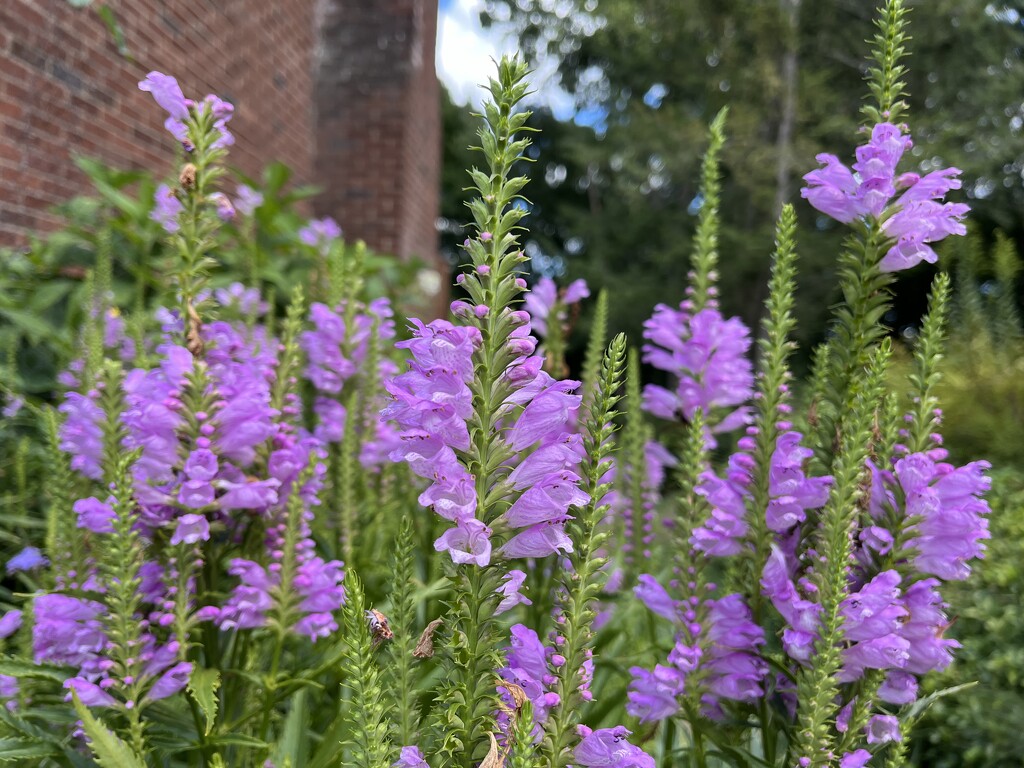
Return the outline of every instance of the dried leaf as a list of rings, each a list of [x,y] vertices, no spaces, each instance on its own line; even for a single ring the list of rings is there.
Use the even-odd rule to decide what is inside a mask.
[[[498,745],[494,734],[490,732],[489,736],[491,744],[489,751],[478,768],[504,768],[506,755],[501,752]]]
[[[499,685],[507,690],[512,697],[516,710],[521,709],[524,704],[528,701],[528,697],[523,688],[502,678],[499,678]]]
[[[413,652],[414,658],[431,658],[434,654],[433,635],[437,628],[443,624],[443,619],[438,618],[429,623],[423,631]]]
[[[186,346],[190,353],[195,357],[201,357],[204,350],[204,343],[201,336],[202,325],[201,318],[190,301],[187,306],[188,320],[188,328],[186,336]]]

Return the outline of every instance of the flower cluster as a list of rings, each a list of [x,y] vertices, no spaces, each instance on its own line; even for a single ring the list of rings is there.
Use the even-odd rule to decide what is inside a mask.
[[[164,126],[172,136],[184,145],[187,150],[192,151],[187,124],[191,117],[191,110],[202,112],[208,109],[218,135],[212,147],[214,149],[225,148],[234,144],[234,138],[226,126],[233,114],[234,107],[213,94],[207,95],[200,103],[185,98],[180,86],[175,78],[153,70],[138,85],[140,90],[151,93],[158,105],[168,113]]]
[[[891,272],[908,269],[923,261],[934,263],[938,257],[930,245],[952,234],[963,235],[967,231],[961,221],[969,207],[960,203],[942,203],[946,193],[961,187],[958,168],[949,168],[933,171],[922,177],[915,173],[897,174],[897,167],[903,155],[913,144],[903,127],[881,122],[872,128],[869,141],[858,148],[852,170],[832,154],[819,154],[816,159],[825,166],[804,176],[808,185],[800,192],[816,209],[847,225],[858,219],[870,219],[879,223],[882,232],[893,243],[880,262],[881,271]]]
[[[755,427],[749,427],[748,434],[738,442],[739,450],[730,456],[725,479],[708,470],[702,474],[695,491],[707,499],[711,511],[709,519],[694,530],[691,542],[694,548],[710,556],[726,556],[739,554],[748,531],[747,507],[751,500],[749,488],[752,478]],[[808,511],[821,508],[827,500],[832,477],[807,477],[803,468],[804,463],[811,455],[811,451],[801,446],[802,434],[788,430],[779,436],[769,465],[769,500],[764,513],[768,530],[784,535],[806,520]]]
[[[643,356],[645,362],[676,377],[678,381],[674,391],[651,383],[645,386],[643,394],[643,408],[654,415],[673,420],[681,417],[690,421],[699,408],[714,432],[729,431],[749,422],[750,416],[749,408],[743,405],[752,395],[753,379],[752,364],[746,355],[750,346],[749,329],[737,318],[725,319],[715,306],[708,306],[695,313],[691,312],[688,302],[683,302],[678,310],[659,303],[652,317],[645,322]],[[719,418],[714,416],[723,409],[727,412]]]
[[[413,339],[395,345],[411,351],[410,369],[385,384],[393,399],[382,414],[400,425],[402,445],[392,453],[392,459],[407,461],[414,473],[433,482],[420,496],[420,503],[455,524],[435,542],[436,549],[448,552],[456,563],[490,564],[492,552],[489,525],[475,516],[478,502],[476,479],[459,459],[459,453],[469,451],[471,436],[466,422],[472,415],[473,354],[480,344],[480,331],[472,326],[458,326],[440,319],[425,325],[414,319]],[[520,325],[522,332],[508,342],[524,355],[505,371],[505,379],[513,390],[505,402],[507,415],[519,411],[503,436],[511,449],[523,456],[507,477],[507,484],[518,496],[500,519],[503,525],[517,533],[501,547],[504,558],[541,557],[573,546],[562,528],[570,506],[584,504],[588,497],[578,487],[579,477],[572,469],[580,462],[580,436],[569,433],[565,426],[579,406],[581,396],[570,394],[579,382],[557,381],[540,369],[542,358],[527,356],[537,344],[528,334],[529,325]]]
[[[563,328],[568,319],[568,310],[590,296],[590,292],[586,282],[580,278],[559,291],[553,279],[546,277],[541,277],[526,296],[524,303],[525,310],[529,313],[533,330],[542,336],[549,336],[548,322],[553,321]]]
[[[764,630],[752,621],[751,613],[740,594],[732,594],[716,599],[701,600],[697,595],[677,602],[653,576],[644,574],[635,590],[637,597],[654,613],[675,623],[678,628],[675,645],[667,657],[668,665],[657,665],[652,671],[638,666],[630,669],[632,677],[626,710],[644,722],[666,719],[679,710],[678,697],[688,690],[687,679],[700,671],[701,700],[706,716],[721,719],[720,700],[748,701],[763,695],[762,682],[769,669],[757,650],[765,643]]]

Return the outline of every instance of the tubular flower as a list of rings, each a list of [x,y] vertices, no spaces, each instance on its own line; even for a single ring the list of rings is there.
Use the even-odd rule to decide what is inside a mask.
[[[906,546],[914,552],[914,563],[922,572],[948,580],[965,580],[970,573],[969,560],[983,556],[983,541],[990,536],[986,516],[990,510],[982,496],[990,488],[990,481],[983,473],[990,465],[983,461],[973,462],[958,469],[947,463],[937,463],[926,454],[913,454],[896,462],[894,474],[905,495],[910,535]]]
[[[507,665],[499,671],[499,675],[504,681],[520,686],[533,705],[534,738],[538,740],[542,732],[541,727],[547,718],[550,708],[557,705],[560,700],[558,694],[550,690],[558,680],[549,667],[549,662],[555,651],[544,646],[535,631],[520,623],[511,627],[511,646],[505,650]],[[514,706],[513,695],[505,688],[499,685],[499,694],[508,706]],[[499,713],[499,727],[506,728],[508,724],[507,715]]]
[[[437,551],[447,551],[456,563],[490,564],[492,554],[490,522],[477,519],[478,504],[476,480],[459,458],[471,446],[467,421],[473,414],[473,398],[470,388],[474,375],[473,356],[481,341],[480,331],[472,326],[457,326],[440,319],[426,325],[413,319],[413,339],[395,345],[413,353],[408,370],[385,383],[393,401],[382,411],[382,417],[393,420],[400,429],[401,446],[391,453],[392,460],[406,460],[414,473],[433,482],[419,497],[420,503],[455,524],[434,543]],[[520,354],[502,374],[511,391],[502,406],[506,419],[493,439],[503,442],[515,453],[505,487],[514,499],[499,521],[513,534],[499,552],[505,558],[542,557],[560,550],[571,551],[572,542],[562,529],[570,507],[585,504],[589,497],[578,488],[580,479],[574,470],[580,461],[580,439],[566,430],[582,398],[572,393],[579,382],[557,381],[540,369],[542,358],[528,356],[537,346],[526,325],[518,326],[508,341],[509,349]]]
[[[658,305],[653,316],[644,323],[644,338],[651,342],[643,346],[643,360],[654,367],[672,374],[679,380],[674,391],[655,385],[646,385],[643,394],[643,408],[654,415],[667,419],[692,419],[698,407],[709,421],[712,432],[728,431],[749,422],[749,408],[745,406],[753,392],[753,368],[747,355],[751,342],[748,328],[737,318],[725,319],[715,307],[707,307],[692,315],[684,302],[677,311],[664,305]]]
[[[724,480],[708,470],[702,474],[696,491],[707,498],[712,514],[703,525],[695,529],[691,541],[694,548],[711,556],[727,556],[739,553],[748,528],[745,518],[747,505],[751,498],[749,487],[754,467],[751,453],[755,445],[752,433],[738,441],[739,450],[730,456],[727,475]],[[764,513],[768,529],[783,534],[806,519],[806,511],[824,506],[833,479],[829,476],[814,478],[806,476],[802,465],[813,452],[801,446],[802,434],[789,430],[779,436],[770,460],[769,475],[769,500]]]
[[[882,232],[893,242],[880,263],[881,271],[890,272],[911,268],[922,261],[934,263],[938,257],[930,245],[952,234],[962,235],[967,232],[961,220],[969,210],[966,204],[941,202],[949,191],[961,188],[959,169],[951,168],[934,171],[923,177],[910,173],[896,176],[896,168],[903,155],[913,145],[910,136],[904,135],[902,127],[887,123],[874,125],[868,143],[858,148],[852,170],[831,154],[819,154],[816,159],[825,166],[804,176],[807,186],[800,191],[813,207],[840,222],[849,224],[858,219],[872,219],[880,222]]]
[[[548,323],[553,311],[555,312],[554,320],[563,326],[567,319],[567,309],[590,296],[590,291],[585,281],[581,279],[572,282],[559,294],[556,284],[550,277],[541,277],[526,296],[524,302],[524,308],[530,314],[532,328],[542,336],[548,336]]]
[[[594,731],[581,724],[578,728],[581,739],[573,753],[574,764],[588,768],[655,768],[654,759],[648,755],[640,748],[629,743],[627,739],[632,732],[621,726]]]
[[[675,601],[651,576],[642,576],[636,593],[652,612],[669,619],[681,627],[675,645],[668,657],[669,666],[658,665],[651,671],[638,667],[630,668],[631,680],[626,711],[645,722],[667,718],[679,709],[676,699],[685,689],[688,677],[699,669],[706,715],[717,716],[720,698],[741,701],[755,698],[764,692],[761,684],[769,668],[761,658],[757,648],[765,643],[764,630],[753,622],[751,613],[739,593],[704,602],[705,619],[698,624],[696,609],[701,603],[696,596],[682,603]]]

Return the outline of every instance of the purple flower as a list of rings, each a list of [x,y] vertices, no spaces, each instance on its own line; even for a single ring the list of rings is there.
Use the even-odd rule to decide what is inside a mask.
[[[806,519],[805,510],[821,508],[827,501],[832,478],[827,476],[818,478],[807,478],[803,469],[804,462],[812,456],[812,450],[801,446],[802,434],[790,430],[779,436],[772,456],[769,477],[769,489],[770,499],[766,512],[767,526],[771,531],[784,532]]]
[[[474,518],[457,520],[456,527],[449,529],[434,542],[435,551],[446,551],[456,564],[474,564],[482,567],[490,563],[491,552],[490,531],[482,522]]]
[[[228,491],[218,500],[222,510],[246,509],[264,510],[278,503],[278,489],[280,482],[274,478],[266,480],[246,481],[236,483],[223,480],[221,484]]]
[[[86,529],[96,533],[114,533],[113,522],[117,515],[111,505],[113,498],[108,498],[106,503],[100,501],[93,496],[73,502],[73,511],[78,515],[78,527]]]
[[[298,234],[301,241],[307,245],[317,248],[321,253],[325,253],[329,250],[332,243],[341,237],[341,229],[335,220],[329,217],[325,217],[321,219],[309,221],[307,225],[299,230]]]
[[[256,209],[260,207],[264,201],[264,196],[260,192],[245,184],[241,184],[237,186],[235,202],[234,200],[235,208],[245,216],[252,216]]]
[[[866,728],[867,742],[870,744],[884,744],[890,742],[900,742],[902,738],[899,721],[896,717],[888,715],[876,715],[871,717]]]
[[[25,404],[25,402],[23,398],[19,396],[12,396],[0,412],[0,416],[6,419],[12,419],[18,414]]]
[[[314,402],[314,409],[317,419],[317,423],[314,435],[324,443],[340,442],[344,435],[347,416],[347,411],[341,403],[334,399],[326,397],[317,397]]]
[[[211,146],[214,150],[224,148],[234,144],[234,137],[225,126],[233,116],[234,106],[215,95],[209,94],[203,100],[202,104],[208,108],[214,119],[214,127],[220,134]]]
[[[685,675],[676,668],[659,664],[651,671],[638,667],[633,667],[629,670],[632,677],[629,687],[626,708],[627,713],[638,718],[642,723],[663,720],[674,715],[680,709],[676,698],[683,692]]]
[[[934,579],[924,579],[911,585],[905,592],[903,603],[909,615],[900,628],[900,634],[908,643],[908,659],[905,665],[905,672],[920,674],[946,669],[952,661],[952,650],[960,646],[955,640],[943,637],[943,632],[950,626],[944,610],[945,604],[936,589],[938,581]]]
[[[851,753],[844,754],[840,761],[840,768],[864,768],[867,764],[871,757],[871,753],[864,749],[859,749]]]
[[[495,616],[510,610],[519,604],[532,605],[532,601],[519,592],[526,578],[525,572],[515,569],[509,571],[503,578],[504,584],[497,590],[503,597],[495,611]]]
[[[209,196],[208,200],[215,205],[218,218],[222,221],[229,221],[235,218],[236,213],[235,208],[230,199],[224,193],[216,192]]]
[[[764,630],[753,622],[751,613],[740,595],[734,594],[709,602],[708,622],[709,627],[706,634],[708,652],[703,662],[708,689],[712,695],[733,700],[752,700],[764,694],[761,683],[768,670],[768,665],[759,657],[757,647],[765,643]]]
[[[559,324],[564,324],[567,318],[566,308],[590,296],[590,291],[585,281],[581,279],[574,281],[562,291],[560,296],[555,282],[550,277],[541,277],[525,297],[524,306],[530,317],[532,328],[542,336],[548,336],[548,320],[553,310],[557,309],[556,318]]]
[[[72,690],[77,695],[80,701],[87,707],[114,707],[117,703],[115,699],[98,685],[86,679],[79,677],[73,677],[64,681],[63,687],[69,690],[68,699],[70,699]]]
[[[990,537],[986,516],[990,511],[987,502],[982,497],[990,488],[990,481],[983,473],[990,465],[985,461],[973,462],[958,469],[947,463],[936,463],[926,454],[913,454],[895,463],[895,475],[906,497],[906,516],[912,521],[909,530],[913,533],[906,545],[916,552],[914,563],[922,572],[950,580],[965,580],[970,573],[969,560],[982,556],[984,551],[983,540]]]
[[[890,670],[879,689],[877,694],[881,700],[892,704],[903,705],[912,703],[917,699],[918,684],[914,675],[903,671]]]
[[[535,631],[521,624],[511,626],[511,645],[506,651],[507,666],[499,671],[499,676],[505,680],[520,686],[533,703],[534,736],[539,738],[541,725],[545,722],[549,709],[559,703],[559,696],[550,690],[557,680],[549,668],[549,658],[553,653],[543,645]],[[505,688],[499,688],[499,692],[507,704],[513,704],[511,695]],[[507,727],[507,718],[503,713],[499,717],[499,724]]]
[[[515,451],[520,451],[547,437],[561,437],[562,433],[571,413],[575,413],[583,397],[569,393],[581,384],[577,381],[556,381],[546,376],[547,386],[533,397],[516,420],[507,436],[508,443]]]
[[[844,637],[853,644],[843,652],[844,666],[838,677],[841,682],[851,682],[860,678],[865,669],[903,669],[909,657],[909,642],[899,635],[907,611],[900,599],[900,577],[896,571],[890,570],[878,574],[858,591],[845,598],[840,607],[844,622],[843,627]]]
[[[102,454],[102,427],[103,413],[95,401],[95,391],[85,395],[75,392],[68,392],[64,403],[59,406],[59,410],[66,416],[60,428],[60,448],[71,454],[71,467],[92,479],[98,480],[103,476],[100,462]]]
[[[295,588],[302,597],[299,607],[306,615],[296,623],[295,630],[298,634],[305,635],[315,642],[317,638],[325,638],[339,629],[333,613],[341,608],[345,600],[345,591],[343,585],[344,573],[341,562],[336,560],[325,562],[321,557],[312,557],[299,566],[295,579]]]
[[[573,548],[572,542],[562,527],[562,520],[533,525],[516,535],[500,548],[504,556],[509,558],[526,557],[544,557],[559,551],[572,552]]]
[[[38,548],[30,546],[24,548],[7,562],[6,566],[6,570],[8,574],[21,571],[29,571],[49,565],[49,561]]]
[[[246,288],[241,283],[235,282],[224,288],[219,288],[213,292],[219,305],[226,307],[234,307],[243,315],[264,315],[269,308],[266,302],[262,301],[259,290],[255,288]]]
[[[185,122],[189,117],[189,110],[190,102],[186,100],[176,79],[156,71],[148,73],[144,80],[139,82],[138,86],[141,91],[150,92],[159,106],[165,110],[169,115],[164,124],[165,128],[180,142],[188,144],[187,128]]]
[[[677,377],[678,382],[674,392],[656,385],[647,385],[644,390],[643,408],[654,415],[668,419],[691,419],[699,407],[714,432],[730,430],[749,421],[749,411],[743,404],[752,396],[753,380],[752,364],[746,355],[751,343],[748,328],[737,318],[725,320],[716,308],[708,307],[692,315],[682,308],[674,310],[664,305],[658,305],[653,316],[644,323],[644,338],[651,342],[643,346],[644,361]],[[716,409],[726,409],[724,417]]]
[[[912,145],[911,137],[903,135],[900,127],[887,123],[874,125],[869,142],[856,150],[857,158],[852,171],[831,154],[819,154],[816,159],[825,166],[804,176],[807,186],[800,191],[813,207],[846,225],[860,218],[871,218],[882,222],[882,230],[894,243],[880,262],[881,271],[890,272],[910,268],[923,260],[934,263],[938,257],[929,245],[951,234],[963,235],[967,231],[960,221],[968,211],[967,205],[940,202],[949,191],[960,188],[959,169],[951,168],[935,171],[920,179],[915,173],[896,177],[896,168],[903,155]],[[893,200],[901,188],[907,190]]]
[[[180,662],[166,670],[153,684],[145,696],[148,701],[155,701],[170,697],[184,689],[187,684],[194,665],[190,662]]]
[[[154,196],[154,207],[150,214],[150,219],[160,224],[167,233],[172,234],[176,233],[180,230],[179,216],[184,211],[184,207],[174,191],[165,184],[160,184],[157,189]]]
[[[175,78],[156,71],[149,72],[145,79],[138,84],[139,89],[145,92],[150,92],[159,106],[165,110],[173,118],[180,120],[186,120],[189,116],[188,104],[178,83]]]
[[[512,528],[521,528],[540,523],[564,519],[570,507],[584,505],[590,497],[579,488],[580,477],[567,469],[547,476],[522,494],[503,516],[506,521]]]
[[[634,588],[634,593],[650,611],[671,621],[677,621],[679,617],[676,601],[672,599],[666,590],[652,575],[643,574],[638,577],[638,584]]]
[[[573,753],[574,764],[587,768],[607,767],[612,768],[655,768],[655,761],[641,749],[628,743],[627,739],[631,732],[621,726],[594,731],[582,725],[578,727],[581,738]]]
[[[19,610],[12,610],[5,613],[0,619],[0,639],[5,639],[15,633],[22,626],[23,613]]]
[[[210,536],[209,523],[203,515],[195,514],[186,514],[178,518],[178,522],[170,541],[172,545],[184,543],[189,544],[195,544],[201,541],[208,541]]]
[[[412,746],[406,746],[401,748],[399,760],[392,764],[392,768],[430,768],[418,747]]]
[[[250,629],[264,626],[266,622],[266,612],[272,607],[273,601],[269,592],[277,581],[269,576],[264,568],[257,563],[242,559],[233,559],[229,565],[228,572],[232,575],[239,577],[240,582],[234,589],[223,607],[216,611],[212,617],[222,630],[235,629]]]
[[[40,595],[33,602],[34,623],[32,628],[33,644],[33,659],[37,664],[46,663],[76,667],[85,675],[94,675],[100,672],[101,655],[107,644],[107,640],[100,617],[106,615],[104,606],[96,602],[53,593]]]

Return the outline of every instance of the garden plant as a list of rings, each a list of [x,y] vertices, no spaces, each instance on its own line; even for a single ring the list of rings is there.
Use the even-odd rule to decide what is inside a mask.
[[[762,327],[754,333],[718,301],[720,154],[728,130],[725,110],[710,123],[686,300],[652,308],[640,349],[607,332],[608,294],[598,295],[580,380],[569,379],[565,339],[589,291],[584,283],[527,282],[528,264],[518,242],[530,209],[524,179],[512,173],[529,145],[526,65],[505,57],[487,86],[469,209],[472,226],[447,319],[399,319],[371,276],[365,247],[346,243],[332,219],[310,220],[299,233],[313,278],[284,295],[267,296],[263,246],[222,254],[225,227],[252,233],[264,199],[250,186],[228,189],[231,105],[214,95],[189,100],[173,77],[153,71],[139,84],[167,114],[168,146],[178,146],[177,177],[155,188],[149,227],[159,235],[173,289],[152,314],[143,293],[124,303],[112,289],[116,255],[109,241],[97,251],[79,343],[61,381],[57,408],[7,388],[5,418],[36,423],[48,438],[43,458],[23,461],[17,495],[44,488],[45,523],[14,519],[6,538],[24,546],[6,564],[13,584],[0,623],[0,761],[21,765],[514,768],[693,766],[894,768],[907,762],[913,726],[944,691],[926,683],[954,660],[943,589],[968,579],[988,537],[987,462],[951,463],[942,439],[938,393],[951,281],[938,272],[913,355],[909,392],[888,386],[894,345],[883,322],[896,273],[938,259],[932,244],[965,232],[966,205],[945,200],[961,183],[954,167],[917,175],[904,160],[912,144],[903,94],[907,13],[899,0],[879,11],[855,163],[825,154],[806,176],[801,198],[850,232],[838,258],[842,294],[802,399],[790,374],[798,246],[795,208],[781,208]],[[219,279],[227,261],[249,277],[248,284]],[[641,362],[660,374],[662,384],[641,384]]]

